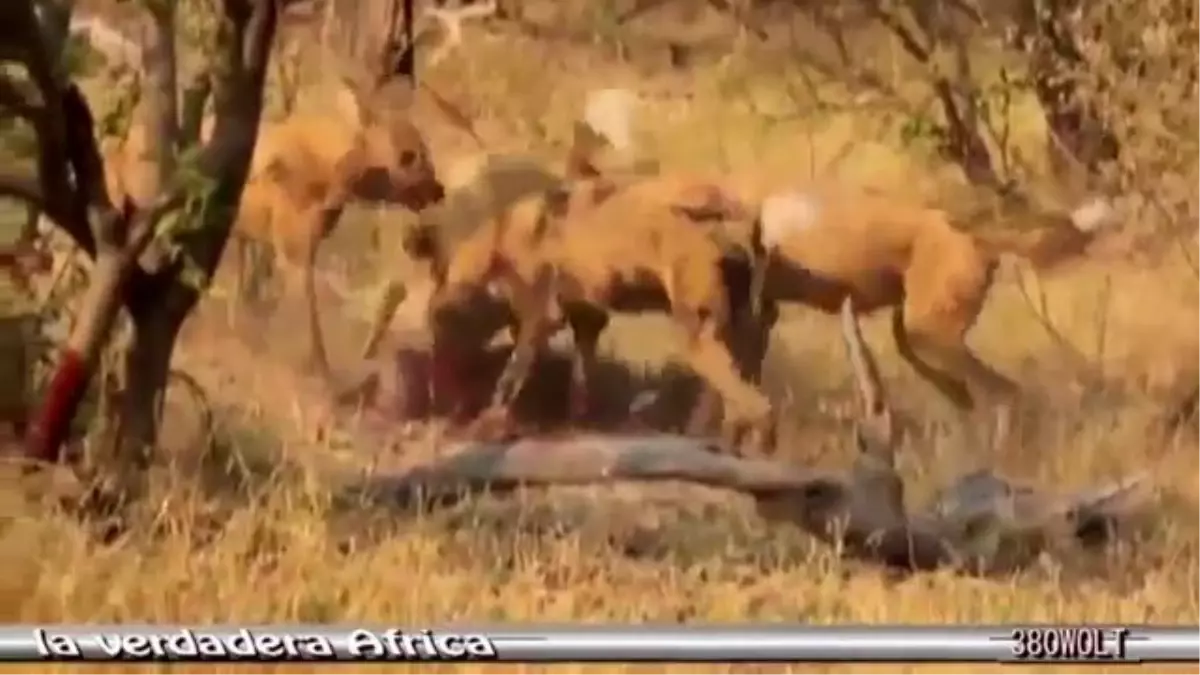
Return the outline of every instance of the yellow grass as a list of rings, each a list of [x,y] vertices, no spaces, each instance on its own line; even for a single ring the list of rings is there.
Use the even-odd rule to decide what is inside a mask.
[[[154,498],[131,533],[112,545],[100,544],[77,519],[30,504],[8,488],[0,530],[0,619],[7,622],[371,622],[417,627],[460,622],[677,623],[738,622],[964,624],[983,622],[1198,623],[1197,451],[1194,435],[1162,436],[1147,432],[1158,409],[1150,394],[1180,372],[1196,372],[1197,280],[1178,259],[1150,269],[1114,262],[1086,262],[1043,280],[1050,319],[1068,342],[1107,372],[1113,392],[1108,401],[1079,384],[1064,352],[1038,323],[1007,270],[971,341],[983,356],[1019,378],[1043,403],[1030,413],[1037,427],[1022,450],[998,457],[937,426],[906,448],[900,463],[916,504],[959,471],[987,465],[1047,489],[1071,489],[1145,468],[1152,477],[1162,517],[1140,543],[1094,559],[1046,564],[1012,577],[979,579],[938,572],[896,579],[866,565],[845,561],[798,533],[766,528],[741,498],[696,487],[560,489],[412,519],[332,505],[329,480],[315,468],[346,452],[307,442],[287,426],[293,414],[290,386],[252,361],[229,356],[222,373],[190,356],[206,348],[192,342],[180,357],[227,407],[223,425],[238,457],[260,458],[269,451],[299,467],[268,477],[212,479],[185,456],[155,473]],[[745,97],[771,98],[780,76],[747,77],[750,94],[722,95],[711,72],[697,73],[693,101],[651,101],[644,136],[668,167],[722,168],[748,188],[761,190],[816,173],[906,193],[937,194],[949,172],[935,171],[879,133],[880,120],[844,113],[832,119],[802,118],[768,128]],[[465,92],[497,148],[546,147],[519,123],[536,111],[552,138],[562,138],[586,87],[600,85],[661,86],[613,66],[591,65],[591,78],[548,73],[545,57],[490,43],[435,76],[459,97]],[[795,310],[780,331],[787,371],[773,378],[777,395],[790,399],[787,455],[828,466],[847,465],[846,428],[831,424],[828,409],[845,400],[846,368],[832,319]],[[932,419],[945,418],[941,405],[895,357],[885,325],[872,319],[866,326],[900,409]],[[655,368],[673,349],[661,318],[622,319],[606,338],[608,350]],[[476,151],[423,109],[439,162]],[[495,672],[644,672],[657,666],[494,667]],[[361,260],[366,219],[354,219],[335,236],[334,247]],[[251,422],[279,439],[268,443],[244,432]],[[787,672],[833,672],[845,667],[796,665]],[[901,666],[901,672],[938,671],[930,666]],[[833,167],[828,162],[849,146],[852,151]],[[721,673],[745,670],[746,666],[716,666]]]

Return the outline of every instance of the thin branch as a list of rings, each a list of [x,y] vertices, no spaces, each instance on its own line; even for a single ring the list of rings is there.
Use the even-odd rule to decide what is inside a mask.
[[[75,198],[72,204],[73,218],[69,219],[69,227],[65,228],[80,248],[92,256],[96,255],[98,245],[115,243],[119,235],[98,227],[94,232],[88,228],[88,209],[94,207],[100,216],[99,221],[116,220],[116,210],[108,193],[104,171],[104,166],[94,135],[94,119],[89,105],[78,87],[71,83],[62,93],[61,100],[64,125],[64,139],[70,154],[67,159],[75,177]]]
[[[942,73],[932,59],[932,54],[936,46],[936,36],[927,28],[925,45],[896,13],[885,9],[876,1],[868,4],[868,10],[872,16],[890,30],[900,41],[905,51],[925,69],[931,86],[943,109],[947,135],[942,151],[960,166],[971,183],[999,191],[1004,188],[1004,183],[999,179],[990,152],[975,128],[975,118],[971,110],[964,112],[955,95],[954,86],[948,77]]]
[[[248,22],[243,59],[246,74],[265,73],[268,63],[280,13],[283,11],[284,0],[258,0]]]
[[[986,18],[978,7],[974,5],[968,0],[947,0],[950,7],[959,11],[962,15],[967,17],[977,26],[983,27],[986,23]]]
[[[31,1],[17,2],[10,0],[7,4],[10,11],[5,13],[4,20],[9,30],[15,31],[20,40],[24,65],[42,100],[41,113],[32,120],[37,135],[39,151],[37,163],[42,195],[53,195],[68,205],[61,210],[55,220],[79,243],[92,243],[91,233],[87,232],[88,224],[86,203],[79,203],[68,173],[70,159],[68,153],[75,150],[67,141],[66,105],[62,97],[61,85],[56,76],[56,57],[62,45],[48,45]],[[94,255],[94,245],[90,249],[80,246]],[[93,129],[88,125],[87,132],[90,138]]]
[[[187,195],[186,190],[176,189],[162,194],[151,208],[138,210],[130,222],[126,247],[132,252],[139,254],[143,251],[153,238],[159,223],[169,214],[185,206]]]
[[[36,120],[43,112],[41,108],[28,100],[20,91],[14,82],[9,77],[0,77],[0,107],[31,124],[35,124]]]
[[[896,13],[886,10],[877,2],[870,2],[868,8],[869,13],[892,32],[901,42],[904,49],[915,59],[922,64],[929,64],[932,46],[925,46],[909,28],[905,26],[903,21]]]
[[[498,0],[491,0],[475,5],[469,5],[455,10],[432,8],[428,8],[422,17],[431,19],[441,26],[445,34],[443,41],[429,58],[427,67],[432,67],[438,64],[455,49],[463,44],[463,23],[468,20],[488,18],[495,15],[498,10]],[[419,39],[423,30],[418,32],[414,39]]]
[[[0,168],[0,196],[22,200],[40,210],[45,211],[47,206],[42,193],[40,182],[36,176],[23,172],[16,171],[11,168]]]
[[[1044,290],[1039,286],[1036,302],[1026,285],[1023,274],[1017,273],[1015,279],[1017,289],[1023,301],[1035,320],[1058,347],[1073,360],[1077,371],[1093,374],[1099,370],[1098,366],[1067,338],[1054,324],[1050,316],[1047,297]]]
[[[282,5],[281,0],[224,0],[219,36],[212,92],[215,127],[200,152],[197,170],[211,180],[211,191],[206,200],[210,206],[200,226],[181,236],[181,242],[200,269],[209,274],[214,270],[225,248],[234,218],[232,210],[239,201],[257,138],[263,105],[263,95],[272,47]],[[186,184],[168,186],[156,210],[165,213],[188,197]],[[155,217],[152,213],[143,223],[145,227],[154,227]]]
[[[144,77],[141,92],[141,115],[147,128],[145,156],[152,161],[152,184],[146,187],[151,194],[159,192],[175,172],[179,138],[179,125],[175,15],[174,2],[149,2],[148,7],[149,19],[141,51],[141,71]]]

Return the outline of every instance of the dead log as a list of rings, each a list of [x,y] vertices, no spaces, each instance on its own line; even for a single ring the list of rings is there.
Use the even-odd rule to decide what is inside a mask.
[[[392,503],[446,505],[472,494],[510,492],[520,488],[631,482],[683,481],[750,495],[760,515],[771,522],[794,526],[856,558],[904,570],[926,570],[944,566],[979,572],[1010,571],[1028,564],[1044,551],[1108,540],[1112,528],[1131,513],[1124,502],[1141,482],[1140,477],[1066,497],[1057,497],[1013,484],[989,472],[970,473],[951,484],[925,509],[916,513],[899,512],[879,483],[899,479],[872,460],[859,459],[847,474],[820,472],[773,460],[735,457],[715,451],[715,443],[669,435],[612,437],[594,436],[524,439],[508,443],[477,443],[448,448],[448,458],[398,475],[374,475],[356,486],[355,495]]]
[[[523,487],[597,484],[624,481],[648,482],[683,481],[750,495],[765,518],[792,523],[826,541],[838,543],[851,551],[901,567],[930,568],[949,562],[949,551],[932,531],[908,531],[903,513],[894,511],[873,484],[871,472],[855,472],[849,477],[815,471],[773,460],[735,457],[720,452],[718,442],[670,435],[652,436],[621,436],[589,435],[569,437],[529,438],[507,443],[468,443],[446,448],[447,458],[397,476],[372,476],[362,487],[367,496],[408,503],[445,504],[468,494],[508,492]]]

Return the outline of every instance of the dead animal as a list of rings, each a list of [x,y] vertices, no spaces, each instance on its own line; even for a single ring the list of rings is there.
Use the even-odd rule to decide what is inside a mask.
[[[755,281],[764,303],[798,303],[833,314],[850,297],[857,312],[868,313],[892,306],[892,330],[900,355],[960,410],[971,410],[980,398],[1004,405],[1016,393],[1017,385],[978,359],[963,341],[982,309],[1001,255],[1016,254],[1042,269],[1082,252],[1095,234],[1115,222],[1115,209],[1106,199],[1094,198],[1068,213],[1030,215],[1034,229],[981,228],[968,233],[957,227],[945,210],[908,205],[880,194],[814,188],[779,192],[762,200],[760,216],[762,246],[768,256]]]

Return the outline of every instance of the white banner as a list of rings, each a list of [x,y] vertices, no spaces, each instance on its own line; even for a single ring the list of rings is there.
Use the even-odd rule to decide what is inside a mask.
[[[832,627],[780,626],[735,628],[655,626],[608,628],[520,627],[439,630],[377,627],[281,626],[100,626],[0,627],[0,661],[186,661],[190,662],[271,661],[459,661],[481,660],[509,662],[930,662],[1200,662],[1200,627],[1041,626],[953,627]]]

